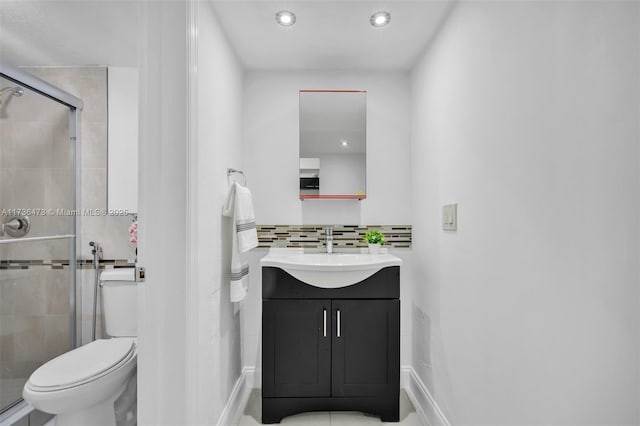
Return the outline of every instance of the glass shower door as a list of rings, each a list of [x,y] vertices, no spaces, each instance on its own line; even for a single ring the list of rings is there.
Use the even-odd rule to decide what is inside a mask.
[[[34,370],[44,363],[75,346],[75,309],[76,275],[75,271],[76,225],[76,164],[75,110],[13,78],[0,74],[0,215],[0,413],[21,401],[23,385]]]

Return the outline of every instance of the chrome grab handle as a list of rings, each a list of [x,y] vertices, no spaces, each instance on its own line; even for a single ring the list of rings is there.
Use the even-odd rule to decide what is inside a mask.
[[[337,338],[340,338],[341,336],[341,313],[339,309],[337,309]]]
[[[327,312],[326,308],[323,308],[323,337],[327,337]]]

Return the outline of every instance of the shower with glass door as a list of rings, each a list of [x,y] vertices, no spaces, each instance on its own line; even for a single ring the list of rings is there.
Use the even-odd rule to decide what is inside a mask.
[[[76,251],[80,243],[77,238],[79,226],[79,131],[81,100],[21,70],[0,61],[0,415],[16,409],[22,404],[22,388],[33,371],[49,360],[77,346],[78,310],[79,291],[77,287]]]

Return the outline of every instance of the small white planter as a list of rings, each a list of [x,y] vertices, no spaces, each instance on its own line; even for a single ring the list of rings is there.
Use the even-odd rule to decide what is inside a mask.
[[[368,244],[369,252],[369,254],[379,254],[380,252],[381,244]]]

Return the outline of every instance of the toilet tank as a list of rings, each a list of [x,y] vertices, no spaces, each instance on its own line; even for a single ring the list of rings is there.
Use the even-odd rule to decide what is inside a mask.
[[[136,282],[134,280],[134,268],[117,268],[104,270],[100,276],[102,290],[103,308],[104,318],[106,333],[112,337],[132,337],[137,336],[137,319],[138,303]]]

